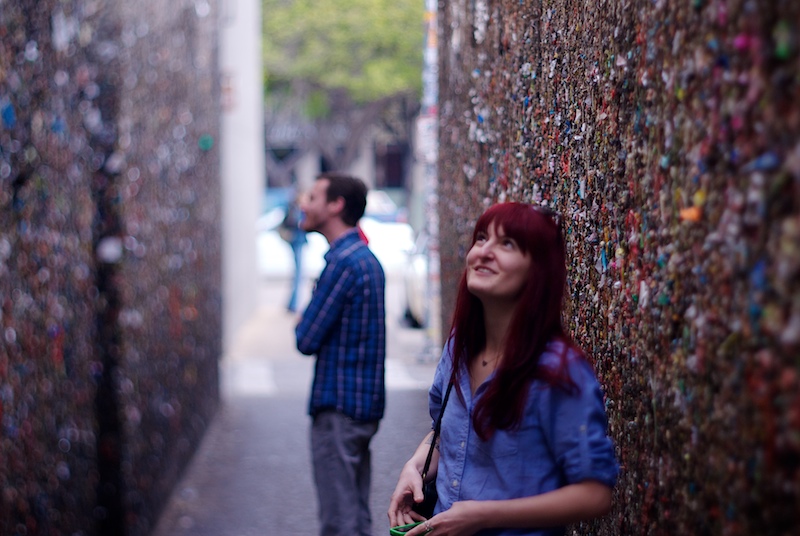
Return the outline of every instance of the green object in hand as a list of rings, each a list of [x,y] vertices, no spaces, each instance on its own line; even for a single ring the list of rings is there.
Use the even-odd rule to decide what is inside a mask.
[[[402,536],[406,533],[411,530],[415,527],[424,522],[420,521],[421,522],[416,522],[405,525],[397,526],[390,529],[390,536]]]

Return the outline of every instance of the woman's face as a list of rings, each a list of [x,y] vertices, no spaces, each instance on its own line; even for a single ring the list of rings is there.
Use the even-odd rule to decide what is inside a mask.
[[[522,252],[517,242],[504,234],[502,227],[497,227],[492,222],[484,233],[478,233],[474,244],[467,254],[467,287],[470,292],[481,300],[504,301],[514,303],[520,296],[528,280],[531,261],[530,255]]]

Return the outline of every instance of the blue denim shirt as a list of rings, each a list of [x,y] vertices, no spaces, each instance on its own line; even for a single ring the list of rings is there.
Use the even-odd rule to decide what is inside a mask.
[[[435,513],[446,510],[459,500],[500,500],[533,496],[586,480],[597,480],[611,487],[615,485],[619,470],[612,443],[607,434],[607,421],[601,389],[589,364],[571,350],[568,354],[568,372],[580,391],[572,395],[538,380],[531,383],[521,426],[518,430],[497,430],[488,441],[481,440],[474,431],[471,414],[493,377],[493,373],[472,395],[467,370],[462,371],[459,385],[467,406],[454,392],[449,398],[442,421],[437,481],[438,501]],[[452,369],[452,356],[448,343],[439,363],[429,395],[431,417],[436,420]],[[565,527],[542,529],[493,529],[479,532],[480,536],[541,535],[563,535]],[[563,342],[551,342],[542,356],[540,366],[557,365]]]

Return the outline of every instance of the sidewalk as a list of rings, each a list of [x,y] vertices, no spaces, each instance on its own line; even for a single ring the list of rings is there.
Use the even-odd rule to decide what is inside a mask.
[[[222,401],[219,410],[182,478],[177,484],[151,536],[254,536],[268,533],[270,525],[282,528],[282,534],[316,536],[316,508],[308,458],[306,402],[314,359],[301,355],[294,346],[293,328],[297,318],[284,310],[290,283],[283,279],[263,280],[259,293],[259,307],[238,334],[220,363]],[[405,303],[401,278],[389,276],[387,282],[387,389],[396,402],[387,408],[387,416],[373,448],[373,483],[376,488],[393,487],[398,467],[424,434],[426,423],[425,392],[430,383],[438,356],[423,330],[409,328],[401,323]],[[384,501],[378,500],[372,506],[375,535],[384,535]],[[395,423],[411,411],[420,431],[393,430],[389,423]],[[386,495],[387,489],[373,489],[373,494]]]

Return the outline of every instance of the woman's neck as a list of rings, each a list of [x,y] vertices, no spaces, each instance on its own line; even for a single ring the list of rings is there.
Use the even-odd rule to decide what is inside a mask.
[[[486,339],[486,345],[485,349],[489,354],[498,355],[502,353],[515,308],[512,304],[503,304],[493,305],[484,303],[484,324]]]

